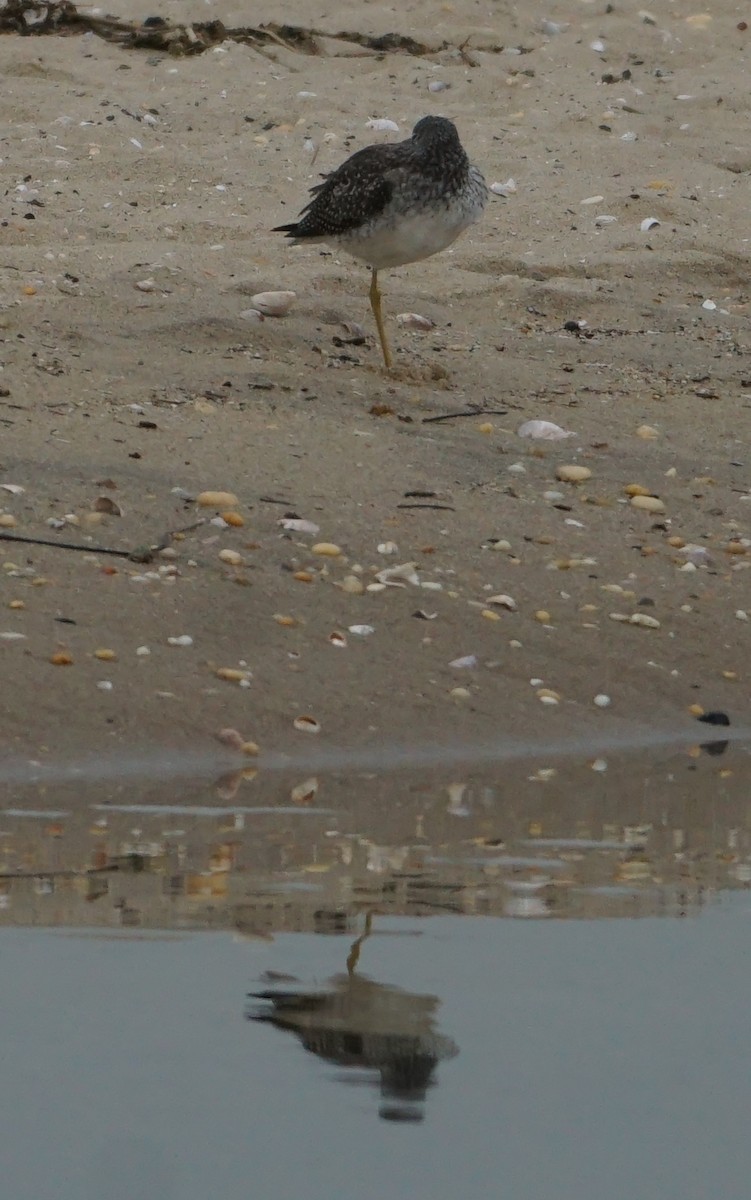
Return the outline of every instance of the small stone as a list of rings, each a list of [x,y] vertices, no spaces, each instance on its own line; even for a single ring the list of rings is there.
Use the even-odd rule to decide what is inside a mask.
[[[244,561],[243,557],[238,551],[230,549],[224,549],[219,552],[219,559],[225,564],[236,567],[243,565]]]
[[[325,557],[339,557],[342,553],[342,549],[336,544],[328,542],[322,542],[312,545],[312,553]]]
[[[652,440],[657,438],[661,435],[655,427],[645,424],[638,426],[636,433],[637,436],[645,440]]]
[[[12,514],[2,513],[0,516],[0,528],[13,528],[17,526],[17,520]]]
[[[549,624],[551,621],[551,614],[546,610],[537,610],[534,615],[535,620],[543,624]]]
[[[284,627],[296,627],[300,622],[293,616],[282,614],[274,614],[273,618],[276,623]]]
[[[243,527],[245,523],[243,518],[239,513],[231,511],[225,511],[220,514],[225,523],[229,526],[234,527]]]
[[[363,594],[365,590],[365,586],[361,579],[353,575],[349,575],[335,585],[347,594],[359,595]]]
[[[107,648],[97,648],[94,653],[95,658],[101,661],[117,661],[117,654],[113,649]]]
[[[57,666],[72,665],[74,660],[71,654],[66,650],[59,650],[54,652],[50,658],[50,663]]]
[[[625,486],[624,490],[625,494],[631,497],[636,496],[647,496],[651,495],[650,489],[640,484],[633,483]]]
[[[591,479],[592,473],[590,469],[579,465],[573,464],[571,465],[563,465],[556,468],[556,478],[563,482],[579,484]]]
[[[665,512],[665,506],[662,500],[655,496],[644,494],[638,494],[631,497],[630,503],[632,507],[653,514],[661,514]]]
[[[251,673],[247,670],[242,670],[237,668],[225,667],[220,667],[215,670],[216,677],[224,681],[235,682],[242,684],[249,680]]]
[[[167,643],[172,646],[181,647],[193,646],[193,639],[190,635],[184,634],[167,638]]]
[[[209,491],[200,492],[196,498],[196,502],[199,506],[220,509],[229,509],[237,507],[239,502],[237,497],[233,493],[222,491]]]
[[[310,571],[300,570],[293,573],[292,578],[299,582],[307,583],[311,583],[314,581],[315,577]]]
[[[594,697],[593,703],[598,707],[603,708],[610,706],[611,698],[605,694],[599,694]]]
[[[556,705],[560,703],[560,695],[551,689],[547,688],[540,688],[536,694],[539,700],[543,703],[549,705]]]

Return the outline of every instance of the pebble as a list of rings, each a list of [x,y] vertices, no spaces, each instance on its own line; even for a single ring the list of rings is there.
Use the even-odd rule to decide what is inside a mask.
[[[322,542],[312,545],[312,553],[325,557],[339,557],[342,553],[342,548],[335,544],[328,542]]]
[[[534,615],[535,620],[543,624],[549,624],[551,621],[551,614],[546,610],[537,610]]]
[[[611,698],[606,694],[599,694],[594,697],[593,703],[598,707],[603,708],[610,706]]]
[[[104,691],[112,691],[114,686],[112,682],[108,680],[103,680],[96,683],[97,689]]]
[[[544,420],[530,420],[523,423],[517,431],[517,436],[524,438],[546,440],[562,440],[576,435],[572,432],[564,429],[558,425]]]
[[[180,647],[187,647],[193,645],[193,639],[190,635],[185,634],[167,638],[167,643],[170,645]]]
[[[225,508],[229,509],[237,507],[239,502],[237,497],[233,493],[222,491],[214,491],[208,490],[200,493],[196,498],[196,503],[200,506],[220,509]],[[226,520],[226,515],[222,518]]]
[[[245,523],[243,517],[238,513],[230,511],[227,511],[220,514],[221,518],[228,526],[235,527],[243,527]]]
[[[241,566],[244,562],[243,556],[238,551],[230,549],[224,549],[219,552],[218,558],[224,563],[231,566]]]
[[[113,649],[107,648],[99,648],[94,651],[94,657],[101,661],[117,661],[117,654]]]
[[[17,524],[16,518],[12,514],[2,513],[0,516],[0,528],[14,528]]]
[[[356,636],[366,637],[371,635],[376,631],[372,625],[362,624],[353,624],[348,627],[349,632]]]
[[[650,440],[658,438],[660,435],[659,431],[654,427],[647,424],[643,424],[638,427],[636,431],[637,436],[645,440]]]
[[[556,468],[556,478],[563,482],[576,484],[584,482],[591,478],[592,474],[590,468],[574,464],[572,465],[562,465]]]
[[[638,494],[631,497],[630,504],[631,506],[640,510],[654,514],[661,514],[665,512],[665,506],[662,500],[657,497],[650,495]]]
[[[237,668],[225,667],[220,667],[215,670],[216,677],[224,681],[231,682],[236,682],[242,685],[249,683],[251,673],[247,669],[243,670]]]
[[[50,663],[57,666],[72,665],[74,660],[71,654],[67,651],[63,650],[55,651],[50,658]]]

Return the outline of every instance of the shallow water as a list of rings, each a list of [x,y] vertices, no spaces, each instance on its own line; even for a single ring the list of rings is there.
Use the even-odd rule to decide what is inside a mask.
[[[610,757],[604,770],[581,758],[497,764],[462,773],[331,774],[310,778],[275,771],[246,780],[230,773],[215,781],[31,782],[6,789],[0,817],[0,999],[5,1025],[1,1131],[4,1194],[16,1200],[192,1199],[202,1197],[329,1200],[341,1196],[443,1200],[499,1194],[538,1200],[692,1200],[746,1195],[751,1159],[747,1129],[751,1082],[747,1064],[749,961],[744,949],[751,916],[751,820],[746,809],[751,762],[747,747],[732,746],[720,757],[674,750]]]

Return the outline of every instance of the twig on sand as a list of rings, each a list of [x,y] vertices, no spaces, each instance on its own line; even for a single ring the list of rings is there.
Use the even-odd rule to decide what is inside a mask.
[[[100,554],[122,557],[138,563],[150,563],[156,554],[168,547],[175,536],[193,531],[203,525],[205,521],[201,520],[186,527],[166,531],[156,544],[138,547],[133,550],[85,544],[65,542],[57,540],[40,538],[0,531],[0,540],[15,543]]]

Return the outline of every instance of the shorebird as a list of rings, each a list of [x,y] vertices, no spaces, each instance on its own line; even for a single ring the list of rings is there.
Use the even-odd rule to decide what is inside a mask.
[[[417,122],[410,138],[395,144],[376,144],[361,149],[311,189],[312,197],[296,222],[275,228],[297,244],[326,242],[342,248],[353,257],[368,264],[371,270],[370,302],[376,324],[386,370],[393,366],[384,323],[377,272],[423,260],[450,246],[463,231],[481,217],[489,193],[480,170],[469,162],[453,123],[444,117],[428,116]]]

